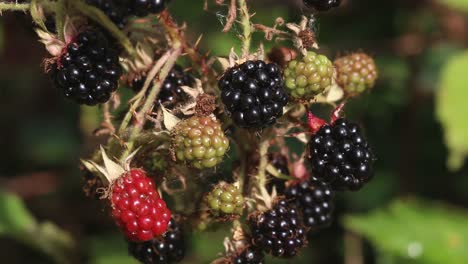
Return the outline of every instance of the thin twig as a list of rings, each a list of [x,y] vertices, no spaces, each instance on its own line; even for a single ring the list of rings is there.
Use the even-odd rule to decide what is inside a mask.
[[[153,67],[149,72],[146,79],[141,91],[133,98],[129,101],[133,101],[132,105],[124,118],[120,126],[119,130],[119,134],[123,134],[127,127],[134,113],[139,106],[147,91],[157,74],[165,64],[171,54],[171,50],[169,50],[157,61]]]
[[[174,66],[178,57],[179,57],[183,49],[180,47],[180,43],[174,43],[171,50],[171,54],[168,59],[163,68],[161,69],[158,81],[155,82],[142,107],[135,117],[137,121],[132,130],[131,134],[127,143],[126,144],[126,149],[122,155],[121,160],[125,159],[133,149],[135,141],[142,130],[146,121],[146,116],[149,111],[153,108],[157,97],[159,93],[163,83],[168,75],[170,71]]]
[[[162,24],[165,30],[170,36],[173,41],[178,41],[183,49],[183,53],[187,55],[193,63],[197,65],[200,70],[201,75],[206,77],[211,80],[216,80],[217,78],[216,74],[213,69],[207,62],[207,56],[203,54],[200,54],[197,47],[190,44],[186,39],[184,34],[184,30],[175,23],[173,19],[167,11],[163,11],[159,16],[159,20]]]
[[[247,5],[246,0],[238,0],[239,7],[241,19],[240,23],[242,24],[243,30],[242,40],[243,44],[242,50],[243,54],[243,57],[247,57],[249,55],[250,51],[251,42],[252,34],[252,26],[251,24],[249,11]]]
[[[66,0],[59,0],[56,2],[55,15],[55,21],[57,30],[58,38],[63,41],[65,40],[64,33],[64,24],[66,9]]]
[[[4,11],[21,11],[26,12],[29,8],[30,10],[30,3],[0,3],[0,14]]]
[[[223,32],[229,32],[233,25],[236,19],[237,15],[237,11],[236,0],[231,0],[230,7],[229,6],[228,16],[225,27],[223,28]]]
[[[266,135],[262,140],[259,145],[259,150],[260,160],[258,168],[257,182],[259,186],[260,187],[261,187],[265,186],[267,182],[266,177],[266,169],[268,165],[268,150],[270,146],[270,142],[268,137]]]

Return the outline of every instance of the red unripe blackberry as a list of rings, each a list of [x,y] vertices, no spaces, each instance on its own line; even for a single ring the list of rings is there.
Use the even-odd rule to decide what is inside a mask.
[[[358,125],[341,118],[337,120],[331,125],[327,124],[323,125],[311,139],[309,144],[311,165],[313,175],[321,181],[328,182],[335,190],[358,190],[373,177],[373,165],[375,158],[371,148],[362,134]]]
[[[265,257],[262,251],[259,249],[252,246],[249,246],[244,249],[236,255],[231,258],[229,264],[264,264],[265,262]]]
[[[128,241],[128,250],[130,255],[131,255],[142,263],[147,264],[160,264],[175,263],[179,262],[184,258],[186,250],[186,244],[183,231],[180,225],[173,219],[170,220],[168,230],[164,235],[145,242],[136,242]]]
[[[66,97],[74,100],[80,104],[94,105],[100,103],[105,103],[110,99],[111,95],[118,87],[118,81],[122,73],[117,52],[114,48],[110,46],[106,37],[99,31],[89,30],[80,33],[73,42],[69,43],[63,53],[52,67],[52,77],[56,86],[61,90]]]
[[[144,17],[150,14],[155,14],[159,13],[165,9],[167,4],[168,4],[169,0],[87,0],[87,3],[96,7],[102,10],[118,27],[123,28],[127,23],[129,19],[133,16]]]
[[[290,204],[285,200],[280,200],[275,203],[271,209],[265,212],[254,214],[249,217],[249,222],[252,238],[253,245],[267,253],[277,257],[282,257],[286,258],[296,256],[301,248],[305,245],[306,237],[306,231],[303,227],[300,221],[299,215],[295,206]]]
[[[134,241],[148,241],[165,233],[171,218],[171,214],[164,201],[160,197],[156,189],[152,179],[148,177],[144,171],[139,169],[132,169],[112,183],[110,197],[112,209],[112,215],[117,224],[126,235],[129,240]]]
[[[247,128],[261,128],[269,126],[275,123],[277,118],[281,117],[283,113],[283,107],[288,103],[288,96],[284,89],[282,74],[279,66],[273,63],[266,64],[264,61],[259,60],[257,61],[248,61],[240,65],[231,68],[226,71],[217,84],[221,90],[221,98],[226,110],[231,116],[235,124],[240,127]]]
[[[308,7],[313,8],[319,11],[327,11],[333,8],[339,7],[340,3],[341,5],[341,0],[303,0],[304,4]]]
[[[310,181],[306,181],[290,186],[286,189],[285,195],[289,201],[294,203],[302,216],[303,221],[306,226],[316,229],[322,228],[330,225],[332,220],[334,191],[326,184],[313,179]]]
[[[157,99],[157,103],[163,105],[167,108],[172,108],[178,104],[187,101],[187,94],[183,91],[182,86],[193,86],[195,80],[190,74],[186,73],[180,65],[175,65],[167,77],[162,86],[159,94]],[[132,83],[132,89],[136,91],[140,91],[144,84],[145,80],[145,76],[143,77],[135,78]]]

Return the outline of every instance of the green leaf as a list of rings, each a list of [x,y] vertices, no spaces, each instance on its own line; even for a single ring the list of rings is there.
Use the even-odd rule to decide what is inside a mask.
[[[35,220],[31,214],[27,210],[20,199],[16,196],[12,194],[3,192],[0,191],[0,235],[13,235],[18,232],[28,230],[32,231],[36,226]]]
[[[50,222],[38,223],[36,219],[31,215],[21,200],[13,194],[7,193],[0,191],[0,236],[6,236],[21,242],[51,257],[57,263],[71,263],[68,254],[74,245],[74,241],[69,234]]]
[[[468,82],[468,76],[467,72],[468,66],[468,52],[464,52],[452,57],[444,67],[441,74],[441,81],[436,100],[437,116],[443,127],[445,132],[445,142],[449,149],[448,166],[450,170],[456,170],[462,167],[468,152],[468,119],[468,108],[466,102],[466,98],[468,98],[468,89],[465,87]]]
[[[88,244],[89,245],[90,259],[90,264],[106,264],[110,263],[115,264],[129,264],[138,263],[135,259],[128,255],[128,251],[124,240],[121,234],[109,234],[91,238]]]
[[[462,11],[468,12],[468,0],[439,0],[443,3],[447,5],[452,8]]]
[[[389,208],[376,210],[366,215],[352,216],[348,216],[344,218],[344,224],[346,228],[363,236],[368,239],[381,251],[408,260],[412,260],[416,263],[436,264],[445,263],[457,264],[468,263],[468,225],[466,225],[468,218],[468,214],[465,212],[458,211],[441,204],[412,200],[397,200],[390,205]]]

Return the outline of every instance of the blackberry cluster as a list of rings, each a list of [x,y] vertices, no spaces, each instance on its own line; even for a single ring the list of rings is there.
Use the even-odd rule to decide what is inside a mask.
[[[301,59],[294,60],[290,62],[284,71],[285,81],[286,87],[293,98],[308,100],[313,98],[317,95],[324,92],[332,83],[332,80],[334,72],[334,68],[332,63],[326,56],[315,53],[315,52],[310,51]]]
[[[375,84],[378,75],[377,71],[377,67],[374,62],[373,58],[364,53],[359,52],[346,56],[336,59],[334,63],[336,67],[337,71],[337,83],[344,89],[347,94],[352,95],[357,95],[367,90],[372,88]]]
[[[234,185],[221,182],[206,196],[206,201],[214,215],[223,214],[242,214],[243,209],[244,205],[244,199],[240,190]]]
[[[313,8],[319,11],[327,11],[333,8],[339,7],[340,3],[341,5],[341,0],[304,0],[304,4],[309,7],[312,8]]]
[[[108,1],[98,0],[86,0],[87,3],[96,7],[102,10],[118,27],[123,28],[127,23],[130,17],[135,16],[139,17],[143,17],[148,15],[152,13],[157,14],[164,10],[169,0],[112,0]]]
[[[247,128],[262,128],[274,124],[277,118],[281,117],[283,113],[283,107],[288,103],[288,97],[284,89],[282,76],[280,68],[274,63],[267,64],[263,61],[259,60],[257,61],[248,61],[242,64],[227,70],[220,80],[218,84],[221,90],[221,97],[226,109],[231,115],[235,124],[240,127]]]
[[[185,257],[186,246],[184,236],[182,229],[174,219],[171,219],[168,231],[161,237],[145,242],[140,243],[136,242],[128,242],[128,248],[129,254],[144,264],[166,264],[179,262]]]
[[[249,218],[249,222],[252,235],[253,244],[267,253],[277,257],[293,257],[297,255],[299,250],[305,245],[306,237],[306,231],[302,226],[296,208],[285,200],[278,200],[271,209],[258,215],[254,215]]]
[[[159,94],[157,99],[157,103],[163,105],[167,108],[173,108],[178,104],[187,100],[187,96],[181,87],[184,86],[193,86],[195,80],[190,74],[186,73],[180,65],[175,65],[170,72],[162,86]],[[145,81],[145,77],[139,77],[134,79],[131,85],[133,90],[140,91],[143,87]]]
[[[291,186],[287,189],[285,194],[288,199],[296,205],[302,215],[304,224],[309,227],[316,229],[322,228],[330,225],[332,220],[334,191],[326,184],[313,179],[310,181],[305,181]]]
[[[112,92],[116,90],[118,86],[118,81],[122,73],[117,52],[114,48],[110,46],[107,39],[103,33],[99,31],[89,30],[81,33],[77,36],[75,40],[68,45],[64,53],[52,67],[52,77],[56,86],[63,92],[66,97],[74,100],[80,104],[95,105],[99,103],[105,103],[110,99]]]
[[[315,177],[324,182],[330,183],[332,187],[338,190],[358,190],[373,177],[373,163],[375,158],[371,149],[366,140],[363,136],[357,124],[348,121],[344,119],[338,119],[333,125],[324,125],[312,138],[309,144],[312,168]]]
[[[182,121],[174,128],[173,143],[173,150],[177,161],[186,163],[198,169],[212,168],[221,162],[229,147],[229,140],[225,135],[218,120],[207,117],[200,117],[194,116],[190,118]]]
[[[231,259],[228,263],[233,264],[264,264],[265,262],[265,257],[262,251],[253,247],[248,247],[244,249],[239,253],[233,257]]]
[[[283,155],[279,153],[274,153],[269,155],[269,162],[275,167],[278,172],[284,175],[289,175],[288,161],[286,157]],[[268,179],[267,188],[270,192],[273,190],[273,186],[275,187],[278,193],[284,193],[285,187],[285,180],[279,179],[271,174],[267,173]]]

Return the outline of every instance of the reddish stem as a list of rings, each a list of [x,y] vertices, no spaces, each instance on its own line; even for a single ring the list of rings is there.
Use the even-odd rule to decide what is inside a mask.
[[[340,118],[340,115],[346,103],[346,101],[344,101],[333,110],[331,115],[330,118],[330,122],[331,124],[335,123],[336,120]]]

